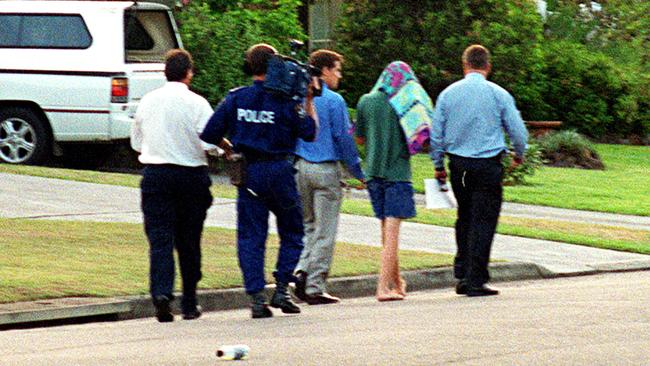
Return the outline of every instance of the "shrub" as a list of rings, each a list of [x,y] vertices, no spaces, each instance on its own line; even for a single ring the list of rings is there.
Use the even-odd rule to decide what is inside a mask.
[[[604,165],[595,149],[594,145],[584,136],[572,130],[566,130],[549,134],[538,139],[538,143],[541,150],[542,157],[548,165],[559,167],[576,167],[588,169],[604,169]]]
[[[643,88],[643,82],[639,75],[631,72],[618,65],[605,55],[590,51],[584,46],[566,41],[546,42],[544,50],[546,65],[544,72],[548,81],[548,86],[544,95],[544,100],[555,108],[551,118],[565,121],[563,126],[595,138],[600,138],[607,135],[624,136],[635,133],[642,134],[648,132],[640,106],[643,101],[641,95]]]
[[[179,22],[179,28],[185,48],[192,53],[196,66],[196,73],[192,86],[195,91],[205,96],[211,103],[215,104],[224,97],[230,88],[249,83],[249,79],[242,73],[243,53],[253,44],[263,42],[271,44],[281,52],[288,52],[288,38],[306,39],[298,18],[297,9],[301,2],[297,0],[280,0],[272,2],[257,0],[232,2],[212,0],[213,1],[194,1],[187,7],[178,12],[176,16]]]
[[[382,70],[389,62],[399,59],[410,64],[434,100],[440,91],[454,81],[462,78],[461,54],[466,47],[473,43],[480,43],[491,49],[493,56],[493,72],[491,79],[509,90],[516,98],[524,116],[528,119],[545,119],[549,108],[541,97],[544,84],[542,71],[543,61],[540,45],[542,38],[542,20],[536,12],[534,1],[521,0],[459,1],[418,1],[363,0],[359,1],[345,1],[335,34],[336,48],[346,56],[345,77],[342,81],[342,89],[350,105],[355,105],[359,97],[370,90]]]

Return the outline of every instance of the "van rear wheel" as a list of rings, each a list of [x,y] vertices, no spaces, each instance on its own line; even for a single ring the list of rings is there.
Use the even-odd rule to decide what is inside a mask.
[[[8,108],[0,109],[0,161],[5,163],[18,164],[37,164],[43,162],[50,151],[51,141],[50,135],[45,127],[44,122],[32,109],[17,107]]]

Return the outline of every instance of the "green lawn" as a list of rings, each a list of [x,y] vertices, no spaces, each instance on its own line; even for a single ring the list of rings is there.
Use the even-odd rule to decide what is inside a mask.
[[[499,220],[497,232],[501,234],[555,241],[601,248],[645,254],[650,254],[650,231],[577,223],[558,221],[512,217],[502,215]],[[453,227],[455,222],[455,210],[430,210],[418,206],[416,217],[407,221],[440,226]],[[342,206],[342,212],[351,214],[369,216],[373,215],[371,206],[367,201],[345,200]]]
[[[134,224],[11,219],[0,219],[0,237],[2,237],[0,263],[0,303],[74,296],[95,296],[99,297],[140,294],[148,294],[148,246],[143,233],[142,225]],[[203,277],[199,287],[215,289],[242,286],[241,276],[236,257],[236,232],[232,230],[207,228],[202,241]],[[336,247],[332,276],[342,276],[378,273],[380,260],[380,248],[340,243]],[[428,268],[451,265],[452,257],[448,255],[400,250],[400,265],[403,270]],[[272,280],[271,272],[277,257],[278,242],[276,236],[271,236],[266,256],[267,279]]]
[[[650,216],[650,147],[618,145],[597,144],[596,147],[606,167],[605,171],[543,167],[532,177],[528,178],[528,184],[522,186],[506,187],[504,196],[506,201],[564,208],[646,216]],[[423,179],[433,177],[433,166],[427,155],[418,155],[413,160],[413,180],[416,191],[423,192]]]

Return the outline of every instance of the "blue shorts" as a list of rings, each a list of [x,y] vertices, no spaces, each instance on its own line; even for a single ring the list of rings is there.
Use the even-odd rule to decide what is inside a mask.
[[[395,182],[386,180],[382,178],[372,178],[367,184],[369,193],[375,216],[380,219],[391,217],[404,219],[416,216],[415,204],[413,199],[414,193],[411,182],[401,181]]]

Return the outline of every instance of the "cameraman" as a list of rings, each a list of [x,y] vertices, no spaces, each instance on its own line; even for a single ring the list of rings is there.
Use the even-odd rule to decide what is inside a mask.
[[[302,241],[304,232],[302,210],[294,178],[295,171],[287,156],[294,152],[298,137],[309,142],[315,138],[317,126],[312,93],[310,87],[305,103],[270,93],[264,87],[268,61],[278,53],[271,45],[257,43],[246,51],[244,70],[253,78],[253,85],[232,90],[220,104],[208,122],[200,138],[206,142],[220,142],[225,135],[232,141],[234,151],[242,154],[246,161],[246,181],[238,187],[238,255],[247,294],[252,297],[252,318],[272,317],[272,313],[268,307],[265,295],[264,263],[265,243],[267,238],[269,210],[275,214],[280,241],[280,248],[275,272],[276,288],[270,303],[272,307],[279,308],[285,313],[300,313],[300,308],[293,303],[288,291],[288,283],[296,281],[292,274],[299,259],[303,246]]]
[[[340,299],[326,292],[326,282],[331,265],[336,238],[339,214],[342,199],[341,174],[338,162],[344,162],[355,178],[364,181],[364,176],[360,164],[360,159],[352,136],[350,132],[351,128],[347,106],[342,96],[334,91],[338,87],[342,74],[343,56],[333,51],[322,49],[311,53],[309,63],[322,71],[323,95],[314,99],[319,119],[319,129],[316,141],[306,142],[299,140],[296,152],[297,158],[297,184],[302,199],[305,230],[304,248],[299,262],[296,268],[296,296],[311,305],[338,303]]]

